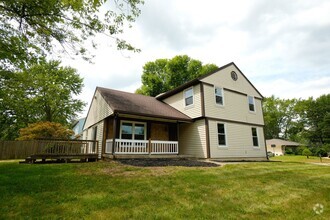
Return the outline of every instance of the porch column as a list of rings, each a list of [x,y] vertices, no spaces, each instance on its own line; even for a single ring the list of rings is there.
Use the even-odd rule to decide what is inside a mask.
[[[114,155],[115,151],[115,145],[116,135],[117,125],[118,113],[115,112],[114,114],[113,127],[113,135],[112,150],[112,155]]]

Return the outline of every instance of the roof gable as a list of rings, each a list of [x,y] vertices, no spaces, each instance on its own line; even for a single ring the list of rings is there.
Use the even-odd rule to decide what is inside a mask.
[[[264,98],[263,97],[260,93],[247,78],[241,71],[234,63],[230,63],[209,74],[207,74],[199,78],[200,81],[235,91],[260,98]],[[232,72],[235,72],[237,78],[235,79],[232,78]]]
[[[83,129],[85,129],[97,123],[107,117],[113,114],[113,110],[104,99],[98,89],[96,88],[89,108]]]
[[[241,82],[245,81],[247,83],[243,83],[245,87],[251,87],[251,91],[253,90],[252,94],[253,92],[257,97],[264,98],[261,94],[247,78],[242,72],[236,65],[233,61],[221,67],[214,71],[199,77],[199,78],[194,79],[174,89],[159,95],[156,97],[158,100],[162,100],[179,92],[189,87],[197,84],[201,82],[206,82],[211,81],[208,83],[214,84],[213,80],[219,81],[222,77],[219,73],[222,74],[227,68],[227,70],[231,69],[235,70],[236,73],[239,74],[239,78],[241,78],[239,82]],[[232,89],[235,90],[240,89],[239,86],[235,86],[239,88],[233,88],[232,87],[228,89]],[[219,80],[215,79],[214,75],[219,75]],[[239,91],[242,92],[244,91]]]

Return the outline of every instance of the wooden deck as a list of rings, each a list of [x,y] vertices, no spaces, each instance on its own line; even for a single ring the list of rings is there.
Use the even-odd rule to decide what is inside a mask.
[[[46,162],[46,160],[54,160],[64,162],[68,162],[72,160],[89,161],[95,161],[99,158],[98,149],[98,141],[80,140],[39,140],[35,142],[33,150],[25,159],[25,163],[34,163],[38,160],[41,160],[41,162]]]
[[[97,161],[98,157],[98,155],[93,153],[94,154],[36,154],[26,158],[25,161],[25,163],[35,163],[38,159],[42,161],[40,162],[46,162],[46,160],[54,160],[58,161],[69,162],[72,160],[78,160],[87,162],[96,161]]]

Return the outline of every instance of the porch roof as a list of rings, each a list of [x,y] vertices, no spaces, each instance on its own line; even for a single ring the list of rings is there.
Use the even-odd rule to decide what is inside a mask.
[[[141,116],[160,118],[175,120],[179,121],[192,122],[192,119],[186,115],[167,104],[161,101],[160,101],[153,97],[137,94],[120,91],[101,87],[97,87],[97,89],[113,111],[124,114],[140,115]]]

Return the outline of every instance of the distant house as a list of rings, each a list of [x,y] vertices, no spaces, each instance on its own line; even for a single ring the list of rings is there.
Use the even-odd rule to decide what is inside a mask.
[[[97,140],[99,144],[98,149],[99,157],[115,157],[150,156],[188,155],[199,158],[216,158],[226,160],[236,160],[255,159],[262,160],[267,158],[263,127],[264,127],[263,115],[261,106],[262,96],[259,92],[244,75],[234,63],[229,63],[213,72],[190,81],[172,90],[154,97],[124,92],[106,88],[96,87],[84,126],[83,138]]]
[[[300,144],[296,142],[288,141],[280,139],[268,139],[270,140],[266,140],[267,150],[273,153],[277,156],[284,155],[287,149],[291,149],[293,153],[294,152],[295,152],[297,147],[298,147],[302,144]]]
[[[74,130],[74,134],[73,138],[82,139],[83,132],[83,128],[86,118],[82,118],[77,120],[73,123],[72,128],[73,132]]]

